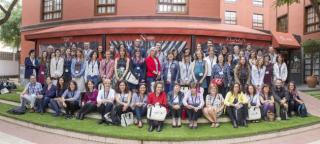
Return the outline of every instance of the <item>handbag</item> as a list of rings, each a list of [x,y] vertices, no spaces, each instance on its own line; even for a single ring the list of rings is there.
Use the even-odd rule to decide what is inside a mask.
[[[223,79],[219,78],[215,78],[210,82],[217,85],[218,86],[224,85],[223,84]]]
[[[260,108],[254,107],[250,107],[248,110],[248,116],[247,120],[257,120],[261,119],[261,113]]]
[[[268,121],[274,121],[275,116],[273,112],[269,111],[268,110],[267,115]]]
[[[133,124],[134,122],[133,113],[132,112],[128,112],[128,113],[121,114],[121,125],[122,127],[126,127]]]
[[[132,84],[137,85],[139,84],[139,80],[135,77],[131,71],[129,71],[126,76],[125,79],[126,81]]]
[[[151,120],[162,121],[164,121],[166,117],[167,111],[165,107],[158,105],[154,105],[156,106],[150,106],[147,110],[147,118]]]
[[[0,94],[5,94],[10,93],[8,89],[7,88],[3,88],[2,90],[1,88]]]

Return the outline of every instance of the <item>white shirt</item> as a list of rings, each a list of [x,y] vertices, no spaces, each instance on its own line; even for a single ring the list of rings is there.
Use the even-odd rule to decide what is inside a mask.
[[[55,76],[61,77],[63,75],[64,63],[64,59],[61,57],[55,57],[51,59],[50,64],[50,73],[51,77],[57,77]]]
[[[180,77],[181,81],[180,79],[181,84],[190,84],[193,78],[192,77],[192,70],[191,63],[187,64],[183,62],[179,62],[180,72]]]
[[[283,62],[282,64],[275,63],[273,67],[273,70],[274,80],[279,79],[281,79],[283,82],[286,81],[288,72],[287,68],[286,63]]]
[[[98,60],[94,61],[91,61],[89,64],[89,61],[86,61],[85,72],[85,81],[87,81],[87,76],[99,76],[99,67]]]
[[[217,58],[215,55],[213,59],[211,58],[209,57],[211,56],[208,56],[203,59],[206,60],[207,65],[208,69],[207,72],[207,76],[211,76],[212,71],[213,67],[216,63],[217,62]]]
[[[114,102],[115,96],[115,91],[111,88],[110,87],[109,91],[106,91],[103,89],[98,92],[97,101],[100,101],[106,99],[111,101]]]
[[[263,82],[265,74],[266,67],[264,65],[262,68],[258,69],[256,65],[252,65],[251,72],[251,81],[253,85],[257,87],[258,86],[260,86],[260,88],[263,84]]]

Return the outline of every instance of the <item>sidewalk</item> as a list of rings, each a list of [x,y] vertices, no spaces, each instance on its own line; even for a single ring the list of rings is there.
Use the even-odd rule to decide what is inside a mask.
[[[316,116],[320,117],[320,100],[311,96],[310,96],[303,92],[300,92],[300,94],[305,103],[306,106],[309,113]]]

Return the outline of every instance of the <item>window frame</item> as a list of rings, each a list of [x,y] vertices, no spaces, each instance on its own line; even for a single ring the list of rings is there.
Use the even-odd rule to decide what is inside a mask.
[[[266,1],[262,0],[262,4],[260,5],[253,3],[257,0],[252,0],[252,5],[258,7],[264,7],[264,2]]]
[[[236,0],[232,1],[224,0],[224,3],[229,4],[234,4],[238,1]]]
[[[265,22],[264,18],[264,14],[254,13],[253,12],[252,19],[252,27],[253,29],[257,29],[264,30],[264,22]],[[262,27],[260,27],[254,26],[254,17],[253,19],[254,15],[261,15],[262,17]],[[261,24],[259,23],[258,23],[256,24]]]
[[[237,25],[237,19],[238,21],[237,15],[237,11],[227,10],[224,12],[224,24],[235,25]],[[226,12],[231,12],[235,13],[235,24],[230,23],[226,23]],[[231,23],[231,20],[230,21]]]
[[[117,1],[119,0],[115,0],[115,3],[113,4],[98,4],[98,1],[100,0],[94,0],[94,15],[97,16],[101,16],[112,15],[116,15],[117,13]],[[98,13],[98,7],[100,6],[105,6],[103,7],[114,6],[115,8],[115,9],[114,13],[106,13],[108,12],[104,13]]]
[[[156,7],[156,13],[159,14],[171,14],[184,15],[188,15],[189,11],[189,0],[186,0],[186,3],[184,4],[181,3],[181,4],[164,3],[160,3],[162,4],[173,5],[185,5],[186,9],[186,11],[184,12],[160,12],[159,9],[160,0],[157,0]]]
[[[276,26],[276,31],[278,32],[282,32],[287,33],[289,30],[289,19],[288,14],[284,14],[284,15],[277,17]],[[283,18],[286,18],[287,20],[286,27],[286,31],[280,31],[279,28],[279,20]]]
[[[63,4],[64,0],[61,0],[61,8],[60,10],[50,11],[51,12],[44,12],[44,8],[45,0],[41,0],[40,11],[40,22],[44,22],[53,21],[62,20],[63,18],[63,7],[64,9]],[[61,17],[57,18],[48,19],[44,19],[44,17],[45,13],[47,14],[50,13],[56,13],[59,12],[61,13]],[[51,0],[54,1],[56,0]]]
[[[314,22],[310,24],[308,24],[308,15],[307,10],[310,8],[312,8],[314,12],[314,21],[316,21],[317,17],[316,13],[313,7],[311,6],[313,5],[309,5],[305,7],[304,12],[304,27],[303,25],[304,29],[304,34],[309,34],[313,33],[320,32],[320,28],[317,29],[319,30],[316,30],[309,32],[307,30],[309,26],[314,26],[316,27],[317,23],[320,27],[320,20],[317,21],[319,22]],[[319,6],[320,8],[320,5]]]

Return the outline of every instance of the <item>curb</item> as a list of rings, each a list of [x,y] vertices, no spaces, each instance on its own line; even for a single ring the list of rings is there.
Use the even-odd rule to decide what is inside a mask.
[[[253,136],[238,138],[230,139],[216,140],[194,141],[187,141],[183,142],[181,141],[177,142],[169,141],[152,141],[134,140],[130,140],[114,138],[97,136],[69,131],[65,130],[50,128],[26,122],[24,122],[3,116],[0,116],[0,120],[1,120],[24,127],[33,129],[45,132],[69,137],[87,141],[105,143],[126,144],[130,143],[131,144],[196,144],[200,143],[205,144],[231,144],[242,143],[253,142],[261,140],[270,139],[289,135],[301,133],[314,129],[320,128],[320,124],[311,125],[311,126],[294,129],[283,131],[273,133],[257,135]]]

